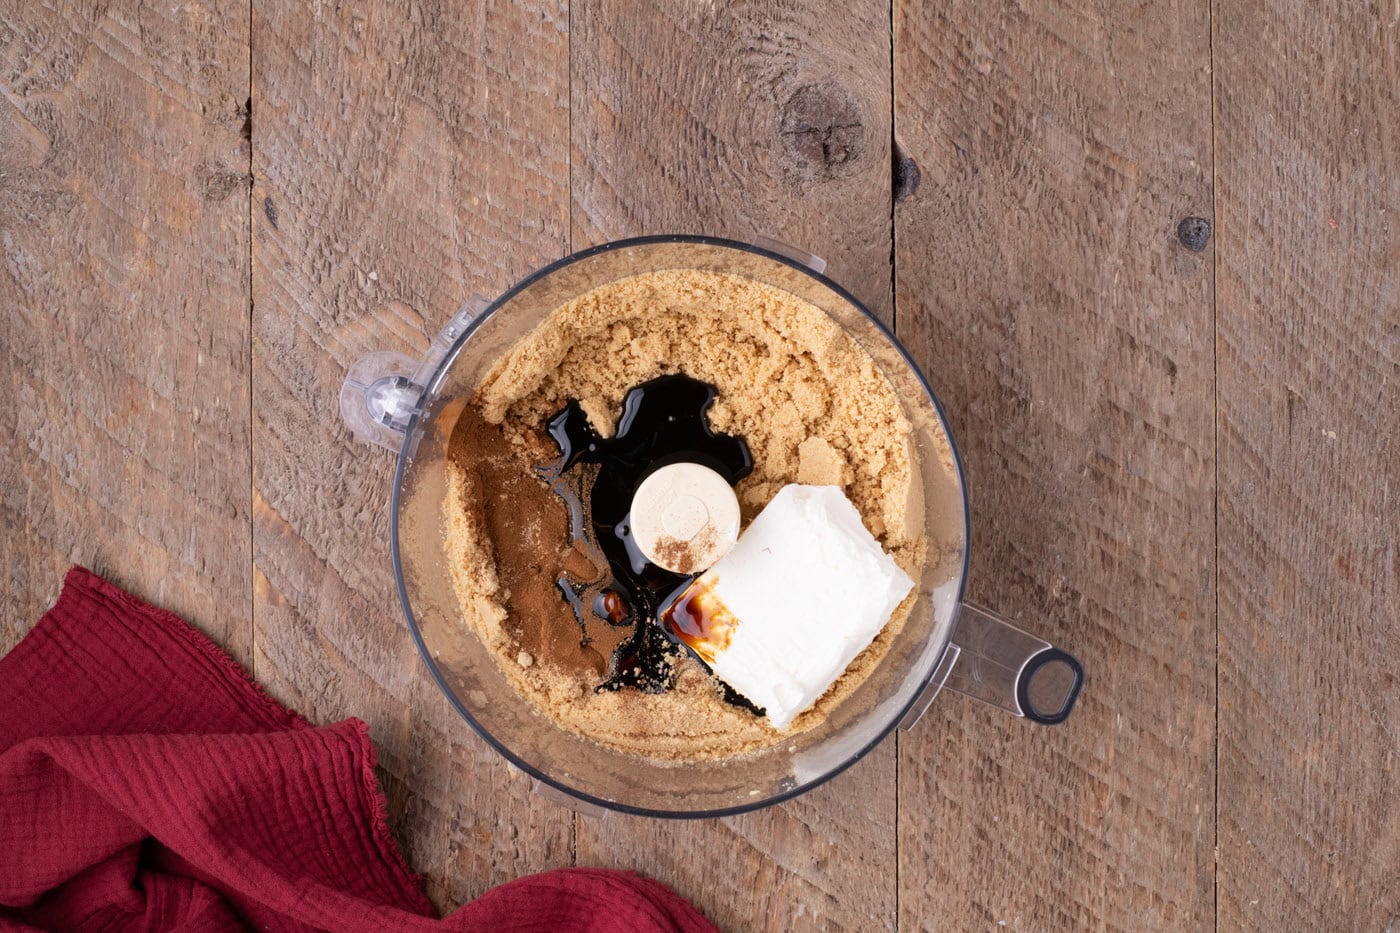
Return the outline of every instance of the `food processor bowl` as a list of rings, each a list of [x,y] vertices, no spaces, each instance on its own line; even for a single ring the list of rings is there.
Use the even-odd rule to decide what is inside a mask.
[[[487,742],[549,792],[583,812],[612,810],[657,817],[716,817],[769,806],[810,790],[854,764],[899,725],[910,726],[944,685],[1037,722],[1056,723],[1068,716],[1084,678],[1075,659],[988,611],[963,604],[968,561],[969,520],[965,478],[943,411],[916,364],[884,325],[850,294],[823,275],[822,260],[772,241],[751,244],[704,236],[651,236],[606,243],[569,256],[527,277],[491,303],[475,298],[453,317],[420,361],[392,352],[374,353],[353,365],[340,395],[342,413],[355,435],[399,452],[392,493],[392,553],[399,594],[410,631],[430,671],[455,708]],[[760,751],[721,760],[659,761],[608,748],[560,728],[514,689],[461,615],[445,550],[448,444],[467,399],[509,349],[569,299],[627,276],[672,269],[695,269],[743,276],[785,290],[824,310],[868,353],[890,381],[909,418],[921,479],[910,509],[920,510],[932,557],[925,566],[911,614],[872,674],[819,724]]]

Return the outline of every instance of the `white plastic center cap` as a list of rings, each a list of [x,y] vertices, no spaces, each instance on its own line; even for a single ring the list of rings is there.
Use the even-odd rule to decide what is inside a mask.
[[[709,521],[709,513],[705,502],[693,495],[686,493],[678,495],[673,501],[663,507],[662,520],[662,528],[665,533],[680,540],[689,541],[698,535]]]
[[[716,563],[733,547],[739,533],[740,515],[738,500],[728,482],[716,471],[696,463],[682,462],[663,467],[646,478],[635,493],[631,506],[630,523],[633,540],[647,560],[670,571],[685,574],[699,573]]]

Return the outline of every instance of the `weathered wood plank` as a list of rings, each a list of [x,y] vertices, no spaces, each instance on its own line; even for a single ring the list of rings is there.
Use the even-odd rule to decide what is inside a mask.
[[[888,6],[863,0],[843,6],[838,17],[827,4],[782,2],[761,8],[690,4],[657,11],[591,0],[573,6],[572,171],[574,248],[639,233],[702,232],[746,238],[766,234],[827,257],[831,273],[879,312],[890,309],[889,127],[890,111]],[[888,742],[852,771],[802,799],[764,812],[724,820],[677,824],[616,817],[578,820],[577,862],[642,870],[676,887],[724,929],[891,929],[895,921],[895,749]]]
[[[1308,3],[1217,3],[1215,20],[1217,141],[1220,556],[1219,918],[1222,929],[1400,929],[1400,626],[1400,558],[1397,554],[1400,308],[1400,13],[1392,3],[1316,8]]]
[[[571,861],[572,813],[533,799],[529,788],[450,711],[415,654],[396,602],[387,546],[391,456],[351,438],[339,423],[336,398],[347,366],[364,352],[383,348],[417,352],[472,291],[492,293],[565,251],[567,235],[567,15],[562,3],[341,7],[259,0],[254,9],[254,486],[255,606],[258,674],[274,693],[319,721],[357,714],[368,721],[381,757],[393,824],[415,869],[426,873],[431,897],[451,907],[506,879]]]
[[[889,133],[890,107],[888,7],[864,0],[844,6],[839,17],[825,4],[789,0],[754,8],[691,4],[660,15],[653,9],[597,0],[583,0],[573,8],[572,176],[574,248],[642,233],[703,233],[748,239],[761,234],[825,256],[838,279],[875,310],[887,313],[890,307],[889,204]]]
[[[937,6],[895,4],[895,126],[897,142],[922,170],[918,190],[896,205],[896,292],[899,329],[947,404],[968,468],[974,526],[970,595],[1068,648],[1083,660],[1089,679],[1073,719],[1044,730],[948,694],[900,744],[900,916],[902,929],[1201,928],[1213,920],[1214,595],[1213,590],[1213,345],[1210,253],[1190,253],[1174,237],[1179,218],[1211,212],[1211,154],[1208,8],[1197,0],[1132,7],[963,1]]]
[[[896,128],[923,181],[897,208],[900,327],[950,406],[969,466],[978,524],[972,594],[1077,650],[1090,667],[1091,684],[1071,725],[1044,733],[946,697],[901,746],[899,895],[902,926],[1201,926],[1211,919],[1213,647],[1211,248],[1219,258],[1220,919],[1223,927],[1386,926],[1400,917],[1394,749],[1400,744],[1395,530],[1397,266],[1397,65],[1393,15],[1376,5],[1318,17],[1300,5],[1218,5],[1215,27],[1219,243],[1197,256],[1170,239],[1181,215],[1210,215],[1209,39],[1200,2],[1109,13],[962,3],[935,11],[896,7]],[[388,457],[347,439],[332,416],[343,367],[369,348],[416,349],[468,291],[491,292],[566,249],[625,234],[674,230],[773,235],[827,255],[837,277],[889,313],[889,26],[868,3],[838,18],[785,3],[770,11],[686,11],[669,20],[587,2],[574,11],[573,134],[568,140],[568,13],[561,0],[523,10],[321,12],[273,2],[256,8],[255,465],[249,454],[247,8],[83,12],[31,6],[0,12],[0,377],[11,403],[0,409],[2,650],[13,644],[53,596],[64,565],[78,559],[193,620],[313,718],[364,715],[381,747],[396,826],[439,903],[454,904],[510,876],[570,861],[570,814],[543,803],[456,719],[424,675],[400,627],[387,566]],[[741,819],[695,824],[581,820],[579,861],[643,869],[675,885],[725,926],[888,928],[895,920],[894,749],[806,799]]]
[[[251,658],[248,358],[248,143],[245,137],[248,39],[246,5],[78,9],[71,5],[7,4],[0,11],[0,392],[0,520],[5,528],[0,546],[0,654],[13,645],[52,601],[68,563],[81,562],[197,624],[245,664]]]

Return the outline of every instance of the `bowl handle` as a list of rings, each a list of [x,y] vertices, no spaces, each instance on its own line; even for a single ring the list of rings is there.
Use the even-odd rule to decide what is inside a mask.
[[[1004,617],[970,603],[960,605],[952,643],[960,650],[944,683],[950,689],[1040,724],[1051,725],[1063,722],[1073,709],[1084,681],[1084,671],[1080,662],[1071,655],[1015,626]]]
[[[438,366],[460,336],[479,315],[489,307],[489,302],[478,296],[472,296],[434,337],[424,355],[418,359],[393,351],[374,351],[360,358],[350,367],[340,390],[339,405],[342,419],[354,436],[373,444],[395,451],[399,450],[406,430],[413,416],[420,413],[427,386]]]

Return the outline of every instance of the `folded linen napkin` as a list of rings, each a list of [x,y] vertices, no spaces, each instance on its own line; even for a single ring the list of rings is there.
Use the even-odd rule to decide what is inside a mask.
[[[531,876],[500,886],[440,920],[389,836],[383,795],[374,775],[375,754],[364,723],[354,718],[319,729],[273,700],[210,640],[175,616],[146,604],[77,566],[67,573],[61,597],[24,640],[0,661],[0,929],[111,930],[334,930],[713,931],[697,910],[661,884],[630,873],[597,869],[564,869]]]

